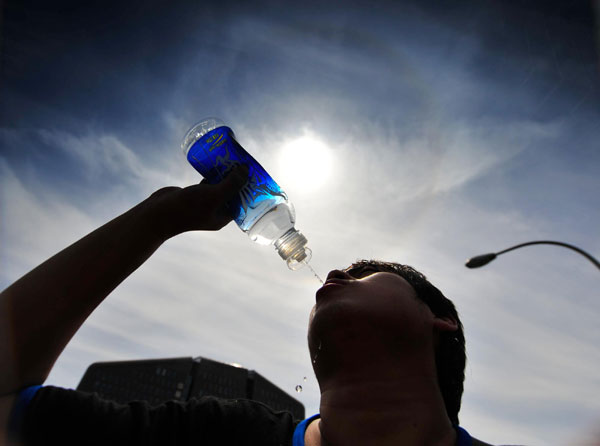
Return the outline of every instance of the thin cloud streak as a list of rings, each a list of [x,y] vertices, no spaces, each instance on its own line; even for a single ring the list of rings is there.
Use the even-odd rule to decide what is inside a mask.
[[[19,276],[67,245],[73,242],[78,234],[82,236],[94,227],[94,220],[83,210],[75,208],[65,199],[50,188],[33,183],[26,184],[21,181],[18,174],[0,157],[0,195],[2,227],[2,266],[0,275],[3,285],[7,286]],[[69,228],[68,232],[63,229]]]

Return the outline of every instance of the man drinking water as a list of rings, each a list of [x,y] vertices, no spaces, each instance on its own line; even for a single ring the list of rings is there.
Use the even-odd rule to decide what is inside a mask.
[[[219,230],[231,220],[225,205],[246,182],[247,170],[238,167],[219,184],[200,184],[184,188],[170,187],[161,189],[136,206],[50,258],[3,291],[0,297],[0,420],[3,443],[28,444],[269,445],[319,446],[390,445],[452,446],[485,445],[458,426],[465,367],[464,334],[453,303],[414,269],[400,264],[362,260],[343,270],[332,270],[315,296],[316,302],[309,319],[308,340],[312,363],[321,391],[320,413],[303,421],[293,419],[289,412],[276,412],[259,402],[206,397],[183,402],[170,401],[154,407],[140,401],[120,405],[91,394],[49,386],[41,387],[57,358],[80,326],[109,293],[151,256],[165,240],[189,230]]]

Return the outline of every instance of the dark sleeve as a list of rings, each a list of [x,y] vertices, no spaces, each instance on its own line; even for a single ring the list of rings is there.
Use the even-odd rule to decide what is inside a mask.
[[[39,389],[25,413],[21,438],[25,445],[57,444],[64,445],[177,445],[225,445],[290,446],[296,423],[289,412],[276,412],[261,403],[247,400],[225,400],[209,397],[194,399],[184,403],[173,401],[154,406],[138,401],[122,404],[102,399],[97,395],[49,386]]]

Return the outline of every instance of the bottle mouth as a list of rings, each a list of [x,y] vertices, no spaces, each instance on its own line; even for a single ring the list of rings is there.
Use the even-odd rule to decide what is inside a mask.
[[[225,126],[225,123],[219,118],[210,117],[202,120],[193,126],[186,134],[183,139],[181,144],[181,148],[185,156],[187,157],[187,154],[192,145],[206,134],[211,131],[219,127]]]
[[[285,261],[287,265],[290,270],[295,271],[300,269],[307,265],[312,257],[312,250],[305,246],[302,250],[297,252],[297,255],[290,257]]]
[[[296,229],[292,228],[276,241],[274,245],[281,258],[286,261],[288,268],[295,271],[306,265],[310,260],[312,256],[312,252],[306,245],[308,241],[305,236]]]

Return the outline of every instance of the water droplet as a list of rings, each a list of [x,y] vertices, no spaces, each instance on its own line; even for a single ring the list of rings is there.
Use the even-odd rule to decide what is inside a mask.
[[[303,392],[302,391],[303,389],[301,385],[296,385],[295,389],[297,393]]]
[[[303,380],[305,383],[307,381],[307,377],[304,377]]]
[[[322,343],[323,342],[319,341],[318,350],[320,351],[322,348]]]

